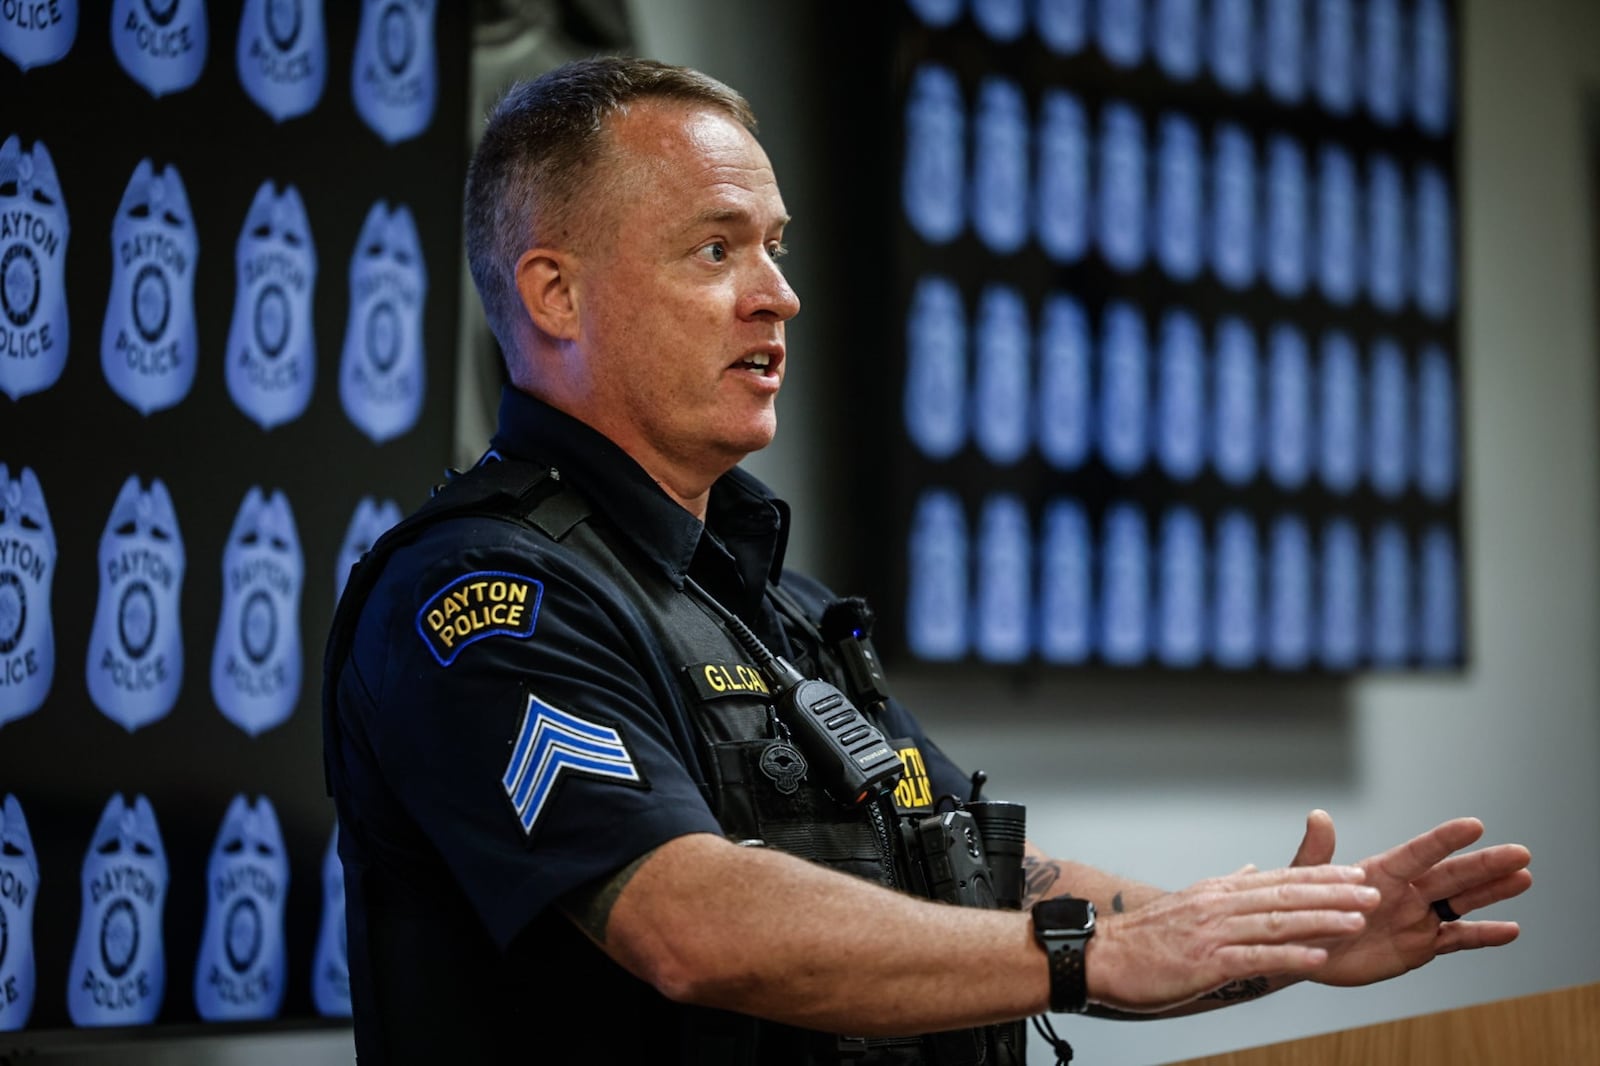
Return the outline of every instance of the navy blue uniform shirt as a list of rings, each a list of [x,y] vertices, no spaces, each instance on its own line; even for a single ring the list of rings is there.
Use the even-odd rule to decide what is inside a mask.
[[[534,1062],[668,1061],[676,1007],[607,959],[551,905],[683,833],[723,833],[702,789],[706,780],[682,684],[641,616],[607,580],[542,533],[507,520],[459,516],[434,525],[392,555],[361,613],[348,662],[337,675],[338,756],[332,782],[340,811],[358,1050],[364,1061],[473,1061],[518,1052]],[[832,596],[820,583],[782,568],[789,509],[758,481],[737,468],[715,483],[704,524],[667,496],[634,461],[599,433],[521,392],[506,389],[493,451],[557,468],[604,522],[633,542],[643,560],[678,582],[688,574],[803,671],[810,658],[764,593],[768,580],[780,584],[816,618]],[[882,728],[889,737],[910,738],[921,751],[933,795],[964,794],[967,779],[924,735],[910,714],[891,700]],[[552,730],[574,739],[595,759],[587,773],[540,775],[529,755]]]

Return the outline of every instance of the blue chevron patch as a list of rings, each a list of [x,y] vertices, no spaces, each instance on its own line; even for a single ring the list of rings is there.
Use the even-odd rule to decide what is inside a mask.
[[[618,731],[560,710],[530,694],[520,730],[501,783],[526,834],[531,834],[547,801],[563,774],[614,779],[635,783],[643,781]]]

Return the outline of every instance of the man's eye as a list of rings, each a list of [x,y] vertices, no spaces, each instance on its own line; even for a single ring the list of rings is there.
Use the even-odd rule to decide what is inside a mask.
[[[722,263],[727,257],[726,245],[721,242],[712,242],[703,247],[699,253],[704,259],[716,263]]]
[[[767,247],[769,257],[775,260],[781,259],[788,254],[788,247],[781,242],[775,242],[770,243]]]

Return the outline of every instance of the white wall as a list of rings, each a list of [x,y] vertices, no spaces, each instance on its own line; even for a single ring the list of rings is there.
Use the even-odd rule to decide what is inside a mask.
[[[1063,1020],[1080,1062],[1133,1066],[1165,1062],[1600,979],[1600,928],[1591,905],[1600,876],[1600,472],[1597,449],[1595,178],[1584,150],[1585,94],[1600,88],[1600,7],[1589,0],[1468,0],[1464,4],[1462,198],[1466,268],[1463,280],[1472,670],[1457,678],[1371,678],[1331,692],[1308,683],[1236,686],[1113,680],[1038,684],[897,680],[897,686],[961,763],[990,771],[992,791],[1028,802],[1032,837],[1054,850],[1172,888],[1250,862],[1274,866],[1290,859],[1307,809],[1326,806],[1340,828],[1340,858],[1361,858],[1458,813],[1482,817],[1493,840],[1518,840],[1534,850],[1535,888],[1494,913],[1523,921],[1522,939],[1502,951],[1452,956],[1399,980],[1359,991],[1306,986],[1195,1019],[1140,1024]],[[842,250],[807,248],[806,221],[829,207],[816,168],[849,164],[831,153],[824,117],[807,109],[826,64],[798,47],[814,17],[805,3],[780,6],[728,0],[633,0],[636,28],[645,54],[702,68],[745,92],[755,106],[795,223],[791,274],[806,306],[792,328],[779,444],[750,465],[791,499],[803,520],[825,474],[811,417],[828,399],[806,379],[850,327],[829,315],[827,260]],[[826,544],[847,531],[801,525],[790,557],[826,571]]]

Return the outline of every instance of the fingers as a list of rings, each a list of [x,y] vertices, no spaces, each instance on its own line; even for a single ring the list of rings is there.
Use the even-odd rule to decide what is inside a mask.
[[[1485,905],[1519,894],[1532,884],[1531,874],[1521,878],[1532,859],[1528,849],[1520,845],[1508,844],[1494,846],[1464,855],[1452,856],[1413,880],[1417,890],[1431,899],[1462,897],[1468,908]],[[1509,895],[1485,895],[1482,902],[1474,902],[1481,891],[1492,884],[1496,891],[1515,888]],[[1458,912],[1465,913],[1461,906],[1456,906]]]
[[[1455,852],[1471,845],[1481,838],[1484,830],[1483,824],[1477,818],[1458,818],[1446,822],[1371,859],[1384,873],[1402,880],[1415,881],[1422,877]]]
[[[1291,863],[1295,867],[1324,864],[1332,861],[1335,848],[1335,831],[1331,816],[1325,810],[1317,809],[1308,813],[1305,832],[1299,847]]]
[[[1269,945],[1251,944],[1225,947],[1217,951],[1214,957],[1221,968],[1225,981],[1268,974],[1297,976],[1312,973],[1327,961],[1328,955],[1326,949],[1298,944]]]
[[[1446,954],[1462,950],[1502,946],[1515,940],[1521,931],[1518,923],[1506,921],[1462,921],[1442,925],[1436,941],[1436,954]]]

